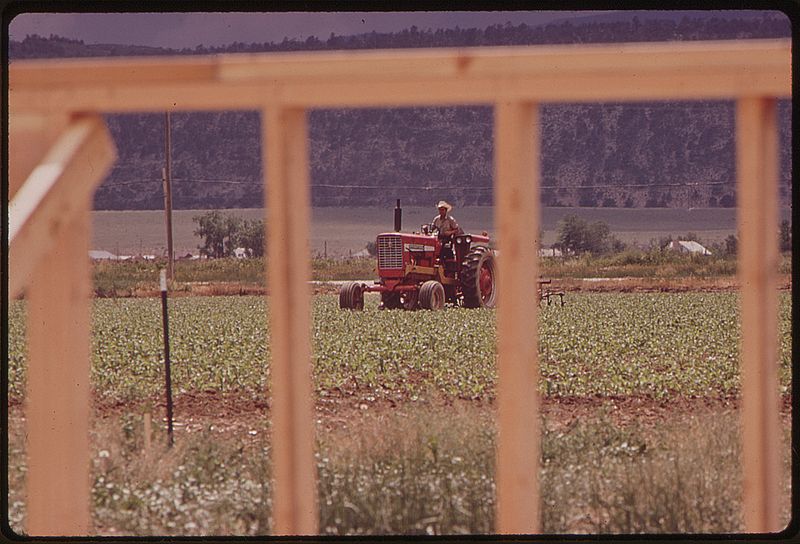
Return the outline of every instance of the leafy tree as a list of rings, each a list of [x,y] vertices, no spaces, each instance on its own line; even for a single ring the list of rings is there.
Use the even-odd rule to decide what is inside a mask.
[[[193,221],[199,224],[194,234],[203,238],[203,245],[198,247],[202,255],[214,258],[228,257],[232,255],[237,244],[241,219],[229,214],[223,214],[218,211],[211,211],[199,216],[193,217]]]
[[[265,250],[265,228],[263,220],[245,220],[241,226],[237,237],[239,245],[245,249],[248,257],[263,257]]]
[[[573,214],[564,217],[559,223],[558,230],[558,241],[556,245],[564,251],[575,254],[588,253],[602,253],[608,251],[611,240],[610,228],[605,222],[599,221],[590,224],[583,219]],[[619,243],[614,245],[619,247]]]

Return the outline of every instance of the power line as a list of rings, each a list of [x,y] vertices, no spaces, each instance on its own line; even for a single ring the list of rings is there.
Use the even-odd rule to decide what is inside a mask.
[[[571,186],[551,185],[540,185],[539,189],[589,189],[612,188],[620,189],[635,188],[668,187],[696,187],[726,185],[733,185],[734,181],[709,181],[707,182],[667,183],[628,184],[606,184]],[[395,189],[440,191],[453,190],[494,190],[493,186],[403,186],[378,186],[356,185],[326,185],[310,185],[311,189],[325,188],[336,189],[379,190]],[[261,181],[213,180],[174,179],[171,181],[183,184],[194,184],[203,183],[243,185],[258,185]],[[162,180],[130,180],[123,182],[115,182],[99,186],[98,189],[108,189],[122,186],[148,184],[162,183]]]
[[[717,185],[732,185],[734,181],[726,182],[704,182],[670,183],[630,184],[608,184],[592,185],[572,186],[550,185],[540,185],[539,189],[584,189],[607,188],[638,188],[661,187],[693,187]],[[417,186],[403,186],[399,187],[383,186],[338,185],[311,185],[312,189],[318,188],[355,189],[385,189],[398,188],[412,190],[442,190],[459,189],[482,190],[494,190],[494,186],[439,186],[435,187]]]
[[[172,183],[177,182],[180,184],[212,183],[219,184],[231,184],[254,185],[261,184],[260,180],[251,181],[239,180],[227,180],[215,179],[203,180],[183,179],[173,178]],[[128,180],[121,182],[112,182],[99,186],[99,188],[111,188],[121,186],[163,183],[161,179],[151,179],[141,180]]]

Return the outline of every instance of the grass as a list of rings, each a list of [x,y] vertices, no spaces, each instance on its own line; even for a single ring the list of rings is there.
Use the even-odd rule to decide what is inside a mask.
[[[225,294],[225,286],[233,284],[253,288],[265,288],[267,277],[264,258],[244,259],[223,259],[181,260],[175,262],[175,282],[170,289],[180,292],[192,291],[191,284],[204,283],[213,283],[220,293]],[[93,264],[93,276],[95,295],[101,297],[125,297],[158,290],[159,271],[167,266],[164,258],[153,261],[98,261]],[[354,279],[366,279],[375,277],[375,260],[371,258],[335,259],[314,258],[311,262],[312,268],[312,281],[328,281]]]
[[[737,261],[735,256],[724,256],[714,255],[708,256],[681,254],[663,251],[649,251],[629,249],[619,253],[596,256],[586,255],[567,258],[543,258],[541,271],[542,275],[555,278],[584,278],[601,277],[612,278],[627,277],[661,279],[735,277],[737,273]],[[791,255],[787,253],[780,256],[778,268],[779,274],[791,275]]]
[[[700,414],[654,426],[617,425],[603,413],[565,427],[543,421],[541,468],[541,516],[543,533],[717,533],[742,531],[738,419],[734,412]],[[494,457],[496,434],[491,413],[471,407],[461,410],[430,407],[417,411],[403,410],[351,418],[336,430],[319,429],[316,453],[320,532],[330,535],[493,533],[495,504]],[[192,429],[178,427],[174,449],[165,448],[163,432],[158,432],[153,446],[145,451],[140,414],[95,421],[92,434],[92,497],[94,533],[102,535],[266,535],[271,527],[270,445],[266,420],[252,421],[249,432],[227,433],[210,425]],[[11,437],[9,514],[11,527],[21,532],[25,521],[24,484],[25,472],[21,425],[12,417]],[[788,476],[781,501],[783,524],[789,521]],[[789,476],[789,448],[784,447],[784,475]]]
[[[703,415],[649,429],[638,426],[618,427],[601,417],[595,422],[579,424],[567,431],[559,431],[544,440],[543,517],[545,527],[557,528],[571,523],[575,532],[608,533],[696,533],[739,532],[743,530],[741,515],[740,446],[735,413],[715,416]]]
[[[603,277],[612,278],[629,277],[658,280],[681,278],[735,278],[738,264],[734,258],[714,256],[698,256],[630,250],[618,254],[605,256],[585,256],[570,258],[545,258],[541,260],[540,275],[557,279],[570,279]],[[171,288],[175,291],[192,292],[194,283],[212,283],[211,294],[231,294],[225,287],[235,285],[252,290],[265,289],[267,277],[263,258],[249,259],[229,259],[177,261],[175,265],[175,282]],[[105,297],[134,296],[138,293],[157,291],[159,272],[167,263],[161,259],[156,261],[98,261],[93,264],[95,295]],[[369,280],[377,278],[375,258],[337,259],[316,257],[311,260],[312,280],[319,281],[352,280]],[[779,273],[787,275],[791,273],[791,257],[787,253],[780,258]]]
[[[583,256],[563,259],[559,258],[547,258],[543,260],[541,274],[553,278],[581,278],[604,277],[612,278],[625,277],[650,278],[658,279],[663,278],[705,277],[735,276],[737,272],[737,263],[735,258],[673,254],[655,251],[628,250],[619,254],[604,256]]]

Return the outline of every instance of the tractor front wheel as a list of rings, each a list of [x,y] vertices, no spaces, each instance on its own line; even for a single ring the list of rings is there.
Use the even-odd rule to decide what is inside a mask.
[[[466,256],[462,266],[460,277],[464,306],[468,308],[494,308],[496,304],[496,272],[494,255],[488,248],[477,246]]]
[[[418,299],[420,307],[424,309],[436,310],[440,309],[444,306],[445,298],[445,293],[443,285],[439,282],[434,280],[430,280],[423,283],[419,291]]]
[[[363,310],[364,306],[364,295],[362,283],[350,281],[343,284],[339,293],[339,305],[341,309]]]

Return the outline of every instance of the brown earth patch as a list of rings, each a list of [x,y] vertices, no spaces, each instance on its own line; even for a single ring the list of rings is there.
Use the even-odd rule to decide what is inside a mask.
[[[546,427],[551,430],[570,428],[581,421],[602,418],[621,426],[633,424],[655,426],[665,422],[694,416],[739,411],[740,397],[733,396],[685,397],[681,396],[659,399],[643,396],[591,396],[587,397],[544,397],[541,401],[541,409]],[[495,398],[479,398],[469,399],[446,396],[435,392],[417,395],[378,387],[351,386],[317,391],[314,409],[318,427],[327,430],[340,428],[364,416],[377,416],[394,412],[440,412],[470,410],[493,415],[496,409]],[[222,393],[214,390],[182,392],[174,397],[174,418],[177,428],[195,429],[212,426],[223,432],[238,432],[243,430],[264,429],[268,421],[270,402],[266,395],[255,395],[247,391]],[[94,398],[94,413],[96,418],[105,419],[131,414],[151,413],[154,420],[165,417],[166,405],[162,397],[126,403]],[[781,403],[781,416],[787,423],[792,416],[791,395],[784,394]],[[10,412],[21,415],[22,403],[17,399],[9,399]]]
[[[614,292],[637,293],[662,292],[733,292],[739,289],[739,283],[736,277],[699,278],[695,277],[649,278],[625,277],[627,278],[607,278],[596,280],[589,280],[582,278],[552,278],[552,288],[569,292]],[[266,295],[269,291],[263,286],[251,283],[229,282],[192,282],[179,284],[170,292],[170,297],[199,296],[233,296]],[[131,297],[143,298],[160,296],[160,291],[154,287],[139,287],[110,293],[96,293],[97,298],[114,297],[126,298]],[[336,284],[320,282],[311,287],[313,294],[335,294],[339,292]],[[781,275],[778,284],[780,290],[791,290],[791,275]]]
[[[628,277],[626,278],[610,278],[594,280],[575,278],[553,279],[553,286],[568,292],[631,292],[635,293],[656,292],[733,292],[738,290],[740,285],[737,277],[730,277],[698,278],[694,277],[682,278],[644,278]],[[781,275],[778,282],[779,290],[791,290],[791,275]]]

